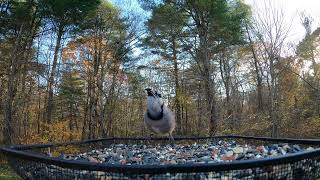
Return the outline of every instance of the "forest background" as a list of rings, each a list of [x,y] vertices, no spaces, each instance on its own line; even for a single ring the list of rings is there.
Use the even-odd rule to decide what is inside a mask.
[[[143,116],[146,106],[145,87],[151,87],[160,91],[165,102],[176,114],[177,127],[173,136],[199,136],[236,134],[260,136],[312,138],[320,136],[320,28],[314,28],[315,18],[305,13],[299,12],[300,26],[304,28],[303,37],[298,43],[290,43],[290,32],[293,26],[285,20],[285,11],[267,0],[260,4],[263,11],[254,11],[253,7],[240,0],[179,0],[149,1],[139,0],[138,5],[143,9],[145,20],[141,20],[141,14],[124,11],[125,4],[121,1],[91,0],[0,0],[0,144],[60,142],[117,136],[126,137],[149,135],[143,124]]]

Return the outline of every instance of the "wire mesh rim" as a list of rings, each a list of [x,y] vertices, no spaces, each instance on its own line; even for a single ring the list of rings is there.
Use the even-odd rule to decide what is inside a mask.
[[[162,173],[167,172],[172,173],[179,172],[183,173],[184,172],[190,173],[191,172],[209,172],[213,170],[218,171],[223,171],[243,169],[273,165],[285,164],[305,159],[320,158],[320,148],[314,150],[285,155],[276,157],[272,157],[254,160],[244,160],[225,162],[202,164],[184,164],[152,165],[128,165],[104,164],[89,162],[83,162],[75,160],[66,160],[23,151],[23,150],[40,148],[53,147],[82,144],[96,142],[104,141],[127,140],[143,140],[146,138],[142,138],[107,138],[83,141],[78,141],[66,143],[34,145],[15,145],[7,147],[0,147],[0,151],[8,156],[8,157],[27,160],[42,163],[59,166],[65,168],[77,169],[95,171],[102,171],[117,172],[121,173],[125,172],[136,173]],[[248,136],[241,136],[232,135],[228,136],[198,137],[184,137],[176,138],[176,140],[194,140],[209,139],[228,138],[254,140],[271,141],[305,144],[320,145],[320,139],[301,139],[279,138],[258,137]],[[152,140],[163,140],[166,138],[154,138]]]

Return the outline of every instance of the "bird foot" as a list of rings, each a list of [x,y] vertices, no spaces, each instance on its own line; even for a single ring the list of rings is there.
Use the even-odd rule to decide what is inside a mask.
[[[173,134],[169,134],[169,141],[171,145],[174,145],[174,139],[172,135]]]
[[[151,143],[153,134],[150,134],[150,136],[146,136],[146,139],[145,139],[148,144],[150,144]]]

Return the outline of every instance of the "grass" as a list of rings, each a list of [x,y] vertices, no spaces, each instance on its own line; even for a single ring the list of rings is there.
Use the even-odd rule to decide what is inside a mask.
[[[0,163],[0,180],[21,180],[21,178],[16,174],[14,172],[8,165],[4,163]]]

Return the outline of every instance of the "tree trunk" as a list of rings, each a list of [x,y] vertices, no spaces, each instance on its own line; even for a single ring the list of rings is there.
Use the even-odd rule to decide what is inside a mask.
[[[18,64],[17,60],[19,56],[23,50],[21,47],[24,47],[21,36],[22,36],[22,32],[25,25],[21,25],[19,29],[18,34],[14,43],[7,71],[8,80],[7,83],[7,96],[5,101],[4,114],[4,129],[3,133],[4,141],[5,144],[11,144],[14,142],[14,138],[15,134],[13,124],[14,126],[13,117],[13,104],[16,88],[16,75],[18,68]]]
[[[113,115],[114,110],[114,106],[113,102],[116,84],[116,80],[117,72],[114,72],[113,75],[112,81],[109,93],[108,94],[108,100],[106,102],[107,112],[106,110],[108,117],[107,132],[110,137],[112,134]]]
[[[176,124],[177,130],[177,134],[181,134],[182,133],[181,120],[181,106],[179,98],[180,98],[180,88],[178,72],[178,67],[177,56],[176,45],[175,38],[173,38],[172,43],[173,58],[174,66],[174,71],[175,89],[175,96],[176,94],[175,100],[176,118],[177,126]]]
[[[254,48],[254,44],[250,35],[250,33],[248,28],[246,25],[246,29],[250,45],[250,49],[253,57],[255,69],[255,72],[257,84],[257,93],[258,105],[258,109],[259,111],[263,111],[263,107],[262,84],[262,78],[260,74],[259,65],[258,59]]]
[[[88,75],[89,77],[89,78],[87,82],[88,86],[87,87],[86,101],[84,109],[84,119],[82,129],[82,140],[90,139],[89,138],[90,125],[88,128],[88,124],[89,125],[91,120],[90,109],[90,100],[91,96],[92,80],[92,76],[90,70],[89,71]]]
[[[14,81],[15,83],[16,64],[14,61],[16,56],[13,54],[9,64],[8,73],[7,92],[7,96],[5,105],[4,120],[5,120],[4,133],[3,138],[4,136],[4,143],[7,144],[12,144],[14,140],[14,135],[13,120],[12,118],[13,114],[12,114],[14,95],[15,95],[14,90],[15,86]]]
[[[204,85],[205,94],[207,103],[207,109],[209,117],[209,135],[211,136],[215,135],[217,128],[217,120],[216,103],[214,95],[214,90],[215,92],[214,85],[214,80],[211,79],[211,68],[209,56],[208,40],[207,36],[207,32],[206,28],[202,27],[199,27],[199,37],[200,41],[199,44],[200,54],[198,55],[199,61],[200,63],[201,61],[202,69],[202,77]]]
[[[209,134],[210,136],[214,136],[216,132],[217,128],[217,121],[216,106],[216,102],[214,98],[213,91],[214,91],[213,89],[210,81],[211,81],[210,75],[206,73],[204,85],[206,93],[206,97],[208,106],[209,118],[210,125],[209,126]]]
[[[52,67],[48,83],[48,99],[46,112],[46,116],[47,123],[51,123],[52,119],[53,103],[53,86],[55,82],[54,83],[54,78],[56,74],[56,70],[58,62],[58,54],[60,49],[61,43],[61,39],[63,35],[64,27],[61,25],[60,24],[57,34],[57,38],[55,47],[54,56],[53,60]]]
[[[202,109],[203,105],[202,104],[201,89],[202,89],[201,84],[202,83],[199,83],[198,90],[197,106],[198,119],[196,120],[198,120],[197,123],[197,133],[198,131],[197,135],[200,136],[201,136],[200,131],[201,133],[202,125],[202,114],[203,116]]]
[[[221,53],[219,64],[220,66],[220,72],[223,84],[225,88],[226,98],[225,107],[226,111],[226,115],[224,119],[226,121],[227,127],[233,130],[234,124],[235,126],[234,117],[234,110],[236,110],[232,107],[230,95],[231,91],[230,85],[231,87],[231,79],[230,75],[231,73],[231,69],[228,61],[229,61],[226,57],[225,52],[227,50],[223,49]]]
[[[269,60],[270,70],[270,75],[271,81],[269,97],[270,99],[270,116],[272,124],[272,132],[271,136],[274,137],[278,137],[279,135],[279,120],[277,116],[277,98],[276,79],[274,67],[274,58],[272,55]]]

